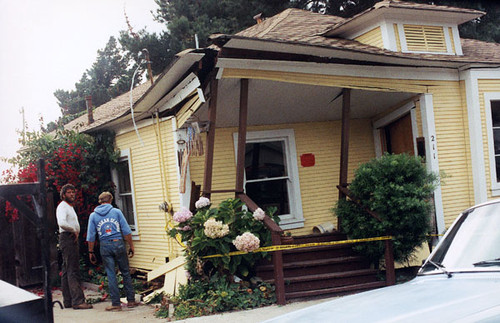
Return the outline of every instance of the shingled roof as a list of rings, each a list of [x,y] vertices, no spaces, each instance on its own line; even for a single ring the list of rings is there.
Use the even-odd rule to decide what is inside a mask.
[[[116,119],[126,114],[130,111],[130,92],[127,92],[94,109],[93,112],[94,122],[88,125],[88,116],[85,114],[73,120],[64,126],[67,129],[77,130],[80,132],[84,132],[88,130],[96,128],[108,122]],[[132,89],[132,103],[135,104],[146,92],[151,86],[150,80]]]
[[[392,57],[408,58],[422,60],[440,61],[466,63],[500,63],[500,52],[497,44],[476,40],[470,40],[462,39],[463,55],[424,54],[396,52],[361,43],[354,40],[324,36],[325,32],[341,24],[345,23],[346,19],[334,16],[321,14],[299,9],[290,8],[274,16],[229,37],[236,39],[244,39],[309,46],[337,49],[362,53],[382,55]],[[430,6],[426,5],[397,2],[398,5],[414,8],[426,8]],[[438,6],[439,10],[452,10],[452,7]],[[479,14],[478,10],[462,9]],[[394,1],[383,1],[390,3],[394,6]]]
[[[333,27],[327,33],[337,28],[350,22],[354,21],[367,14],[375,10],[378,10],[386,8],[402,9],[406,9],[431,12],[454,13],[464,14],[469,17],[469,19],[484,15],[485,13],[481,11],[473,9],[452,7],[450,6],[433,5],[410,2],[403,1],[397,0],[384,0],[377,3],[372,7],[350,18],[346,19],[341,23]],[[459,23],[466,22],[463,21]]]

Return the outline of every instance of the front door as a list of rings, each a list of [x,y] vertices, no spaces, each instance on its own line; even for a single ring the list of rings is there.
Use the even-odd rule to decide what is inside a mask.
[[[414,148],[412,128],[411,114],[409,113],[404,116],[389,124],[384,127],[381,132],[382,136],[382,145],[384,152],[396,154],[406,153],[410,155],[414,155]]]

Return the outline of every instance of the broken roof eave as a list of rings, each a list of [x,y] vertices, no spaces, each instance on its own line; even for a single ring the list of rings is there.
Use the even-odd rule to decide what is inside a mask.
[[[155,82],[134,104],[134,117],[136,122],[150,116],[154,111],[151,110],[157,103],[175,87],[179,81],[193,65],[201,60],[206,54],[190,51],[186,51],[178,54],[166,70],[159,76]],[[110,128],[116,129],[123,125],[126,125],[132,123],[132,117],[130,109],[128,109],[114,119],[92,128],[86,129],[85,132],[90,132]]]
[[[403,57],[394,55],[386,54],[369,53],[354,49],[346,48],[337,48],[326,46],[321,46],[298,42],[291,42],[263,39],[250,38],[237,36],[233,36],[224,46],[226,48],[251,49],[251,50],[311,55],[321,57],[343,59],[364,62],[368,62],[396,66],[413,66],[436,67],[459,68],[467,64],[476,62],[460,62],[447,60],[448,55],[443,55],[443,59],[427,59],[419,57]]]

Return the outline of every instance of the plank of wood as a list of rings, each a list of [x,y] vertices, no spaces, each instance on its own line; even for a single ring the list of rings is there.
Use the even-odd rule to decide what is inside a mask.
[[[183,266],[186,262],[185,258],[182,256],[180,256],[157,268],[147,273],[147,280],[150,281],[158,277],[176,269],[179,267]]]

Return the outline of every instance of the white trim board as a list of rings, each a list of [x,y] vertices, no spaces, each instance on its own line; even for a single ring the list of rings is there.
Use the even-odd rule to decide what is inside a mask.
[[[493,131],[493,125],[491,111],[491,100],[500,101],[500,92],[491,92],[483,94],[484,98],[484,104],[486,120],[487,135],[488,149],[488,155],[490,168],[491,191],[493,196],[500,196],[500,184],[497,180],[495,155]]]
[[[439,165],[437,145],[437,141],[433,108],[433,98],[432,94],[422,94],[420,98],[420,105],[422,120],[422,133],[425,139],[426,159],[426,163],[428,171],[439,175]],[[436,218],[437,229],[438,233],[444,233],[446,229],[445,225],[442,198],[441,186],[439,184],[434,191],[434,203]]]
[[[314,63],[308,62],[300,62],[261,60],[252,60],[229,58],[220,58],[216,67],[223,68],[258,70],[303,73],[338,76],[362,77],[413,80],[434,80],[455,81],[459,81],[459,74],[457,69],[445,68],[415,67],[394,67],[364,66],[341,64]]]

